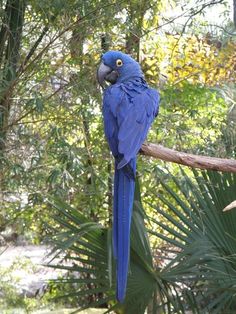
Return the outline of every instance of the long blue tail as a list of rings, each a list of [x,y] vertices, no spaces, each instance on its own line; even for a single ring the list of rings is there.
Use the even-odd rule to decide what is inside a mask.
[[[129,264],[130,248],[130,235],[132,212],[135,186],[135,182],[136,160],[134,159],[130,161],[128,166],[121,169],[117,169],[117,161],[115,167],[114,190],[113,226],[113,245],[114,255],[117,261],[116,264],[116,274],[117,278],[116,283],[116,297],[119,302],[123,302],[126,292],[127,280]]]

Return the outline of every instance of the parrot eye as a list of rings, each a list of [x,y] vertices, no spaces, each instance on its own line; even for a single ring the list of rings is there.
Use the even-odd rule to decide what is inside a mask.
[[[116,61],[116,65],[117,67],[121,67],[123,64],[123,63],[121,59],[117,59]]]

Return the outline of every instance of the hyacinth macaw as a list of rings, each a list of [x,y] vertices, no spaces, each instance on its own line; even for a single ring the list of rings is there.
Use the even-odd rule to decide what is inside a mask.
[[[129,262],[130,246],[130,234],[132,211],[135,186],[136,164],[136,157],[146,137],[150,127],[159,110],[159,94],[155,89],[149,88],[145,80],[139,63],[128,55],[118,51],[109,51],[102,55],[102,61],[98,69],[97,76],[99,84],[103,87],[104,91],[103,102],[103,112],[105,135],[112,153],[115,159],[114,192],[113,207],[113,253],[116,260],[116,297],[119,302],[123,302],[125,297],[126,291]],[[112,84],[104,89],[104,85],[105,81]]]

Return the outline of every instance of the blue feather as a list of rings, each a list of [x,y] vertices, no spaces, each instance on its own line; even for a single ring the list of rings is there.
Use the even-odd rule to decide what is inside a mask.
[[[130,178],[126,173],[125,169],[118,170],[117,167],[115,171],[114,191],[116,194],[114,200],[113,232],[114,245],[114,254],[117,261],[117,290],[116,297],[119,302],[123,302],[125,297],[127,282],[129,264],[130,244],[130,233],[132,212],[134,193],[135,186],[135,182],[134,178]],[[137,161],[133,160],[129,163],[131,163],[133,168],[136,168],[135,162]]]
[[[103,101],[103,113],[105,134],[111,151],[115,159],[114,191],[113,212],[113,246],[114,256],[116,260],[116,277],[117,275],[116,296],[118,301],[123,302],[125,298],[129,265],[130,245],[130,232],[135,185],[136,163],[137,154],[146,137],[151,124],[158,113],[160,96],[157,91],[148,87],[145,81],[139,64],[130,57],[120,52],[110,51],[103,56],[103,62],[108,66],[115,70],[116,59],[122,59],[123,63],[122,69],[119,69],[119,78],[116,84],[109,87],[105,90]]]

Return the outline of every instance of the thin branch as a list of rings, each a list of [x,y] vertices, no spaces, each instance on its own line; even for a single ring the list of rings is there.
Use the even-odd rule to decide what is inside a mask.
[[[215,24],[209,24],[209,26],[216,28],[218,28],[222,30],[223,32],[230,36],[235,36],[236,34],[235,30],[234,32],[232,32],[228,31],[225,27]]]
[[[227,159],[197,155],[181,152],[171,149],[164,147],[161,145],[150,143],[143,143],[140,153],[144,155],[149,156],[166,161],[180,164],[194,168],[204,169],[218,171],[227,172],[231,172],[236,173],[236,160],[232,159]]]
[[[27,63],[26,65],[22,64],[17,71],[15,79],[10,82],[8,88],[7,88],[2,96],[2,98],[7,97],[12,91],[15,86],[19,82],[21,75],[25,73],[27,69],[31,67],[36,64],[34,63],[37,61],[42,57],[44,53],[46,53],[54,42],[67,32],[72,30],[77,24],[82,22],[86,22],[86,19],[92,15],[94,15],[98,12],[105,9],[106,8],[112,6],[117,6],[117,3],[108,3],[93,10],[89,12],[78,20],[74,22],[71,23],[63,29],[50,40],[32,60],[31,58],[32,56],[30,51],[29,53]],[[32,48],[32,53],[34,49],[36,49],[35,45],[39,45],[37,40],[35,44]],[[119,4],[121,4],[125,0],[121,0]],[[47,33],[42,32],[42,36],[43,36]],[[45,27],[45,31],[47,32]],[[98,16],[95,17],[98,18]],[[41,38],[38,39],[41,40]]]
[[[185,31],[187,26],[188,26],[189,21],[191,21],[193,17],[203,12],[206,8],[214,5],[219,4],[223,2],[223,0],[214,0],[207,3],[203,4],[201,8],[195,11],[191,14],[190,15],[184,25],[181,31],[181,33],[172,51],[171,60],[173,57],[173,55],[175,50],[179,43],[179,42]]]
[[[43,38],[46,34],[49,29],[49,27],[47,26],[45,26],[42,32],[39,37],[31,48],[24,60],[22,64],[20,66],[18,72],[20,73],[26,65],[32,56],[43,39]]]
[[[35,123],[45,121],[43,120],[32,121],[24,122],[20,122],[29,115],[35,112],[36,111],[36,107],[33,107],[15,120],[9,124],[5,126],[4,126],[3,130],[6,130],[16,125],[30,123]],[[56,90],[51,94],[45,98],[45,100],[49,100],[53,97],[59,92],[65,88],[66,86],[70,84],[69,82],[68,84],[62,85]],[[44,120],[51,120],[48,118]]]
[[[208,3],[196,5],[193,10],[193,7],[186,9],[187,10],[178,15],[172,18],[168,19],[164,17],[161,19],[166,21],[162,24],[148,30],[144,32],[142,36],[140,36],[140,38],[145,36],[151,32],[155,30],[158,30],[162,28],[167,25],[171,24],[177,20],[181,18],[186,17],[188,16],[187,23],[195,16],[200,13],[206,8],[213,5],[218,4],[223,2],[223,0],[215,0],[208,2]],[[183,28],[184,30],[181,32],[183,33],[187,25],[184,25]],[[190,15],[189,16],[186,14],[190,13]],[[201,7],[200,8],[200,9],[197,8]]]
[[[176,20],[182,17],[187,13],[185,12],[184,12],[179,15],[168,20],[166,18],[166,22],[165,22],[162,24],[148,30],[144,32],[142,36],[139,37],[141,38],[154,31],[154,30],[158,30],[162,28],[167,25],[171,24],[172,23]]]
[[[75,21],[71,23],[63,29],[51,39],[39,53],[32,59],[30,63],[29,63],[19,71],[18,76],[19,76],[35,63],[38,59],[40,59],[43,55],[51,46],[51,45],[63,35],[67,32],[70,31],[80,23],[82,22],[86,22],[86,19],[90,16],[95,14],[101,10],[111,6],[116,6],[116,3],[110,3],[105,5],[104,5],[89,12],[85,15],[81,17]],[[123,1],[119,2],[122,3]],[[43,34],[42,34],[43,36],[45,35]]]

